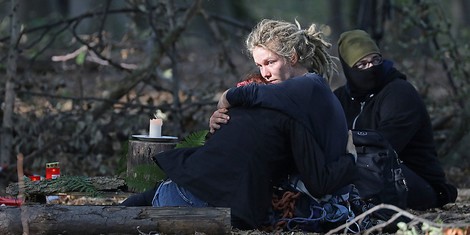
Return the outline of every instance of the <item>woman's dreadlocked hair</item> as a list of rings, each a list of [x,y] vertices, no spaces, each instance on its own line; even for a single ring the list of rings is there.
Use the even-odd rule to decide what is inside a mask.
[[[323,39],[323,32],[317,30],[316,25],[312,24],[307,30],[301,29],[300,24],[296,21],[297,25],[282,21],[265,19],[258,23],[246,39],[246,46],[251,55],[255,47],[262,47],[274,52],[290,61],[292,57],[297,55],[299,63],[311,72],[314,72],[330,80],[336,71],[336,65],[333,61],[333,57],[327,51],[332,45]]]

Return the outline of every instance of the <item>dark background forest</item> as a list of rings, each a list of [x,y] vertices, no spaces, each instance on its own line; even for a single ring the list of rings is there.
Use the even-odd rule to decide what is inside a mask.
[[[267,18],[299,22],[303,28],[315,23],[323,29],[332,45],[331,54],[337,55],[335,44],[341,32],[356,28],[365,29],[377,40],[385,57],[393,60],[396,67],[405,73],[422,96],[431,115],[438,152],[450,180],[462,187],[469,187],[466,179],[469,174],[470,116],[469,92],[470,84],[469,68],[470,56],[470,2],[463,0],[298,0],[291,1],[271,0],[262,1],[235,0],[0,0],[0,97],[1,109],[0,170],[1,194],[8,183],[16,181],[16,155],[21,152],[25,157],[24,169],[27,173],[43,175],[45,163],[59,161],[63,175],[106,176],[119,175],[124,171],[129,137],[134,134],[147,134],[149,120],[158,109],[165,114],[163,135],[176,136],[181,139],[193,132],[208,129],[208,122],[220,94],[256,68],[245,52],[243,42],[250,30],[260,19]],[[339,72],[331,84],[332,90],[345,82],[338,67]]]

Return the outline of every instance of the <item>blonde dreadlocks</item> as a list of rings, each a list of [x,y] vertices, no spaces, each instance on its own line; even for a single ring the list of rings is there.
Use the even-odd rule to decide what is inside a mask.
[[[303,67],[307,68],[310,72],[314,72],[330,80],[336,71],[336,66],[333,61],[333,57],[327,51],[332,45],[325,41],[323,32],[317,30],[316,24],[312,24],[308,29],[301,29],[300,25],[296,20],[296,24],[275,20],[265,19],[258,23],[246,39],[246,49],[252,54],[254,47],[262,47],[272,51],[288,60],[294,56],[298,56],[298,61]]]

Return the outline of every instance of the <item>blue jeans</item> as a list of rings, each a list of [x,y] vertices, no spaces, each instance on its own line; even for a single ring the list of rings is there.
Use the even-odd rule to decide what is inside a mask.
[[[152,206],[155,207],[181,206],[190,207],[208,207],[208,203],[201,200],[187,190],[179,186],[171,180],[166,180],[165,182],[161,183],[156,192],[154,197],[152,201]]]

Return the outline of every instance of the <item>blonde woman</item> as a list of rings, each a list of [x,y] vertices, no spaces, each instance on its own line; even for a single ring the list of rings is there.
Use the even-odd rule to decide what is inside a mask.
[[[331,58],[326,51],[329,46],[322,38],[314,25],[305,30],[294,24],[281,21],[263,20],[253,30],[247,40],[247,47],[265,80],[271,84],[251,84],[231,89],[225,93],[220,103],[220,108],[229,108],[230,120],[227,124],[223,124],[203,146],[198,148],[172,150],[159,154],[154,158],[161,169],[165,171],[169,179],[157,189],[153,202],[153,206],[214,206],[231,208],[232,226],[242,229],[259,228],[269,223],[269,213],[274,185],[289,175],[298,174],[308,190],[313,196],[320,197],[335,192],[350,183],[355,170],[355,148],[348,136],[346,121],[340,105],[330,89],[327,82],[320,74],[329,77],[334,70]]]

